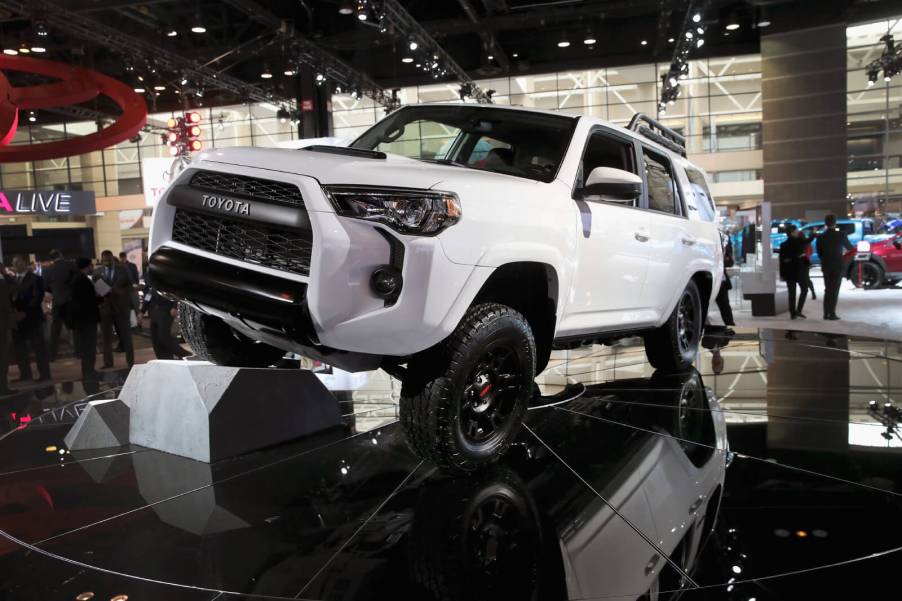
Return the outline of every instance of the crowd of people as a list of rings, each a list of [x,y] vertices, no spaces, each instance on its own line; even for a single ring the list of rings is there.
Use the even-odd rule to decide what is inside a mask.
[[[138,326],[142,314],[150,315],[151,341],[157,358],[168,359],[182,358],[188,354],[173,336],[171,330],[176,311],[175,304],[146,287],[141,301],[139,290],[140,274],[138,267],[121,252],[117,258],[109,249],[102,252],[99,265],[89,258],[67,259],[59,250],[52,250],[49,262],[39,266],[31,263],[27,256],[14,256],[11,269],[4,267],[0,279],[0,396],[13,393],[8,381],[8,369],[11,357],[15,358],[19,374],[18,382],[51,380],[51,361],[58,358],[64,329],[69,332],[75,357],[80,361],[82,378],[87,381],[99,379],[96,364],[99,329],[102,352],[102,370],[114,367],[114,335],[119,344],[115,350],[124,353],[128,367],[134,365],[133,327]],[[37,368],[37,379],[32,369],[32,358]]]

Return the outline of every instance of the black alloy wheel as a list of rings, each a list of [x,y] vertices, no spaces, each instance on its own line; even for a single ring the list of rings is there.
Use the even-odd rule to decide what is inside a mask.
[[[685,290],[680,299],[677,310],[677,340],[679,347],[680,353],[687,353],[698,347],[699,336],[700,332],[697,322],[699,318],[695,301],[689,291]]]
[[[644,337],[646,354],[649,361],[656,369],[674,372],[686,370],[691,366],[697,355],[702,335],[704,316],[700,294],[696,282],[689,280],[667,321]]]
[[[516,352],[510,344],[499,344],[489,349],[473,369],[468,379],[469,383],[465,389],[459,412],[459,425],[463,442],[475,448],[483,445],[501,432],[514,412],[523,382],[523,370]]]

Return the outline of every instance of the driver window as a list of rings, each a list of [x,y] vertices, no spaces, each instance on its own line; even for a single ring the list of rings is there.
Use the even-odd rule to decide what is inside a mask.
[[[588,175],[597,167],[609,167],[619,169],[637,174],[633,143],[619,140],[620,139],[602,132],[596,132],[590,135],[585,149],[578,176],[578,187],[582,188]],[[639,197],[630,202],[617,202],[622,206],[638,206]]]

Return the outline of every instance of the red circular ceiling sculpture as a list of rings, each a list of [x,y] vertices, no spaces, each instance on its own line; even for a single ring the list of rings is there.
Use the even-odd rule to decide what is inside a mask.
[[[43,85],[28,87],[12,87],[6,77],[0,71],[0,163],[43,160],[83,154],[109,147],[135,136],[147,122],[147,108],[144,100],[129,87],[121,82],[92,70],[52,61],[27,57],[0,55],[0,69],[32,73],[57,78],[61,81]],[[57,107],[81,103],[92,99],[99,95],[108,96],[122,109],[122,113],[115,123],[95,133],[69,139],[46,143],[9,146],[18,125],[18,111]]]

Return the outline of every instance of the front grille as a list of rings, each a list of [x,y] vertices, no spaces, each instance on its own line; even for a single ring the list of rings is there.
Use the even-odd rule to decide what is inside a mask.
[[[309,275],[312,247],[312,239],[299,232],[213,216],[177,209],[174,218],[172,237],[173,241],[229,258],[302,275]]]
[[[227,194],[239,195],[255,201],[285,205],[303,208],[304,202],[299,188],[293,184],[211,171],[198,171],[191,177],[190,186]]]

